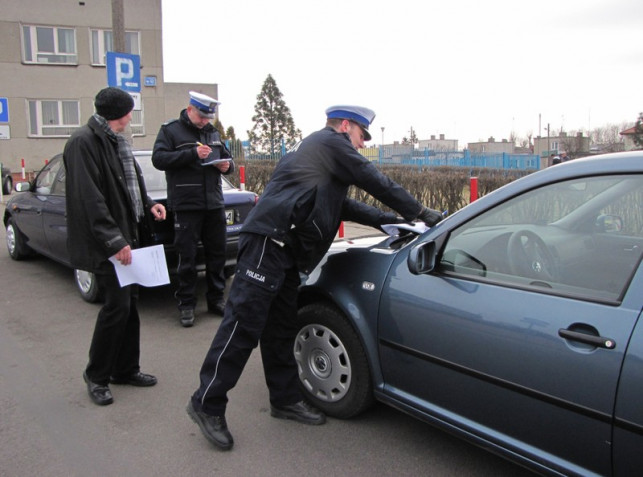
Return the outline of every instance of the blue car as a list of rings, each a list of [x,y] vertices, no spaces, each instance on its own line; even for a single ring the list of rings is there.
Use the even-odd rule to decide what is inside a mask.
[[[376,399],[538,472],[555,475],[641,476],[643,465],[643,290],[643,151],[573,160],[524,177],[479,199],[421,234],[401,232],[391,236],[336,242],[325,258],[302,285],[299,310],[300,328],[294,348],[302,388],[310,401],[331,416],[347,419],[367,409]]]
[[[15,195],[7,202],[3,219],[6,230],[7,249],[12,259],[19,260],[27,258],[36,253],[46,256],[65,265],[70,266],[67,248],[67,235],[65,185],[65,170],[61,154],[57,154],[40,170],[32,182],[16,183],[16,190],[21,193]],[[244,220],[259,198],[254,192],[238,190],[223,176],[222,183],[227,224],[226,259],[226,276],[234,274],[239,235]],[[174,230],[173,225],[173,214],[169,212],[165,221],[157,222],[148,217],[141,230],[141,244],[145,246],[162,244],[165,250],[168,267],[171,273],[177,268],[178,256],[173,245]],[[134,151],[135,158],[143,173],[148,194],[152,199],[165,205],[167,196],[165,173],[154,168],[151,159],[152,151]],[[82,270],[75,270],[74,279],[82,298],[89,302],[99,301],[101,297],[93,274]],[[204,269],[203,247],[199,245],[197,259],[198,269]]]

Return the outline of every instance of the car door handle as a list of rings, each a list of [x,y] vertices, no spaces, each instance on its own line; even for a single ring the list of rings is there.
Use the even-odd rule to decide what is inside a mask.
[[[615,341],[612,339],[599,336],[596,336],[585,333],[560,328],[558,332],[559,336],[566,339],[583,343],[607,349],[614,349],[616,345]]]

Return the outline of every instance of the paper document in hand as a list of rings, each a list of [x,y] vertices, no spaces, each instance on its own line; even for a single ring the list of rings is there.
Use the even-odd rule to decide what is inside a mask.
[[[113,257],[109,259],[114,265],[120,285],[123,287],[135,283],[148,287],[164,285],[170,283],[169,276],[164,249],[162,245],[156,245],[132,250],[132,261],[130,265],[123,265]]]
[[[230,159],[213,159],[211,160],[205,161],[200,164],[203,166],[217,164],[224,162],[228,162],[232,160]]]
[[[390,224],[382,225],[381,227],[389,236],[399,235],[400,231],[403,230],[410,231],[417,234],[421,234],[425,232],[428,228],[424,222],[419,222],[411,224],[406,223],[398,224]]]

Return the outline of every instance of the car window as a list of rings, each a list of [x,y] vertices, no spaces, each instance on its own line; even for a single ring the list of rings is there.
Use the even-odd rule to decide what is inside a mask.
[[[35,190],[38,195],[49,195],[52,193],[55,179],[58,172],[62,164],[60,157],[55,157],[40,171],[35,181]]]
[[[64,167],[60,167],[58,174],[55,179],[52,185],[52,189],[51,191],[52,195],[57,195],[64,196],[66,192],[66,172]]]
[[[619,303],[640,261],[643,248],[643,175],[620,175],[570,180],[548,185],[525,193],[491,209],[453,231],[448,239],[441,255],[440,268],[442,272],[517,287],[524,287],[537,291],[611,303]]]

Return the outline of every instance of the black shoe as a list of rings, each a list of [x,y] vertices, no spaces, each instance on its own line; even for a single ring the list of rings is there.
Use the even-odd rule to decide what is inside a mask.
[[[89,396],[94,403],[101,406],[108,405],[113,403],[113,397],[109,388],[107,385],[101,385],[90,381],[86,373],[87,372],[83,372],[83,378],[87,385],[87,389]]]
[[[320,425],[325,423],[326,419],[325,415],[320,411],[307,402],[303,400],[294,404],[281,407],[276,407],[271,405],[271,416],[277,418],[294,420],[305,424],[316,425]]]
[[[180,317],[181,325],[184,327],[189,327],[193,326],[195,317],[194,313],[194,309],[184,309],[180,310]]]
[[[213,304],[208,304],[208,312],[222,316],[224,315],[225,307],[225,300],[222,299]]]
[[[148,387],[153,386],[157,384],[157,379],[155,376],[139,372],[138,372],[126,377],[110,377],[110,383],[115,384],[125,384],[140,387]]]
[[[224,416],[212,416],[195,410],[191,398],[186,408],[187,413],[190,417],[199,427],[204,436],[213,444],[223,450],[227,450],[231,449],[234,443],[233,438],[227,427],[227,424]]]

